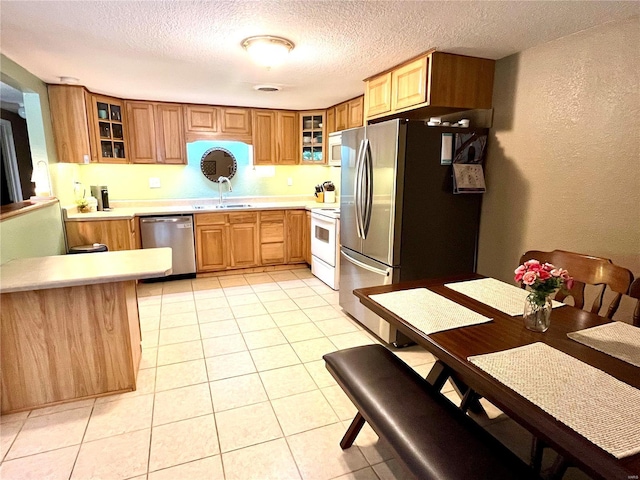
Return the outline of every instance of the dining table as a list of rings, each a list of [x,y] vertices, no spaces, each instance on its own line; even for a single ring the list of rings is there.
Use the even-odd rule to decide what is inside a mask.
[[[540,343],[553,348],[605,373],[625,384],[624,388],[640,389],[640,367],[590,347],[569,337],[569,333],[611,323],[610,319],[567,305],[552,309],[550,328],[544,333],[531,331],[524,327],[521,315],[509,315],[489,305],[450,288],[450,284],[486,278],[478,274],[467,274],[443,278],[407,281],[395,284],[355,289],[354,293],[361,303],[435,356],[437,360],[436,365],[445,365],[461,383],[489,401],[545,444],[551,447],[570,463],[594,478],[630,480],[640,478],[640,452],[618,458],[594,443],[550,414],[538,405],[512,389],[474,363],[473,359],[483,355]],[[413,322],[382,304],[380,294],[409,291],[416,289],[426,289],[489,319],[481,323],[427,334]],[[594,401],[590,405],[588,415],[602,416],[601,405]],[[558,392],[558,402],[562,403],[567,392]],[[428,306],[425,310],[425,316],[429,315]]]

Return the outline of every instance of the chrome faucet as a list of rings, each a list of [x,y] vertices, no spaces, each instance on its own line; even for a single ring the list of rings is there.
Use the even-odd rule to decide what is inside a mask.
[[[217,181],[218,182],[219,194],[219,204],[222,205],[223,203],[223,198],[222,185],[225,181],[228,185],[228,192],[232,192],[232,186],[228,177],[220,176]]]

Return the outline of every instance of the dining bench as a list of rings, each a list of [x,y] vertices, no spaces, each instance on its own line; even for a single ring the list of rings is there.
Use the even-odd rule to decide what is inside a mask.
[[[396,459],[418,479],[458,480],[463,479],[519,479],[537,478],[529,467],[520,459],[431,386],[427,381],[389,350],[381,345],[368,345],[337,351],[323,356],[328,370],[357,408],[358,412],[340,443],[342,449],[350,448],[366,420],[380,437],[387,441]]]

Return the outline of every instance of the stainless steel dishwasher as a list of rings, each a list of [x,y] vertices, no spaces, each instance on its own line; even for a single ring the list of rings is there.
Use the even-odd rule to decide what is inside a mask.
[[[141,217],[140,221],[141,229],[141,236],[142,248],[172,247],[172,275],[188,275],[195,276],[196,269],[195,260],[193,215],[177,215],[171,216]]]

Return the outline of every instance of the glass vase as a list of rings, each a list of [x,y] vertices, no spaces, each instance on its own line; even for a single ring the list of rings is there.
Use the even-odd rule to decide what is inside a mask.
[[[550,327],[550,319],[552,308],[552,300],[550,296],[542,297],[537,296],[533,293],[530,293],[527,297],[525,301],[523,317],[524,324],[527,329],[537,332],[544,332]]]

